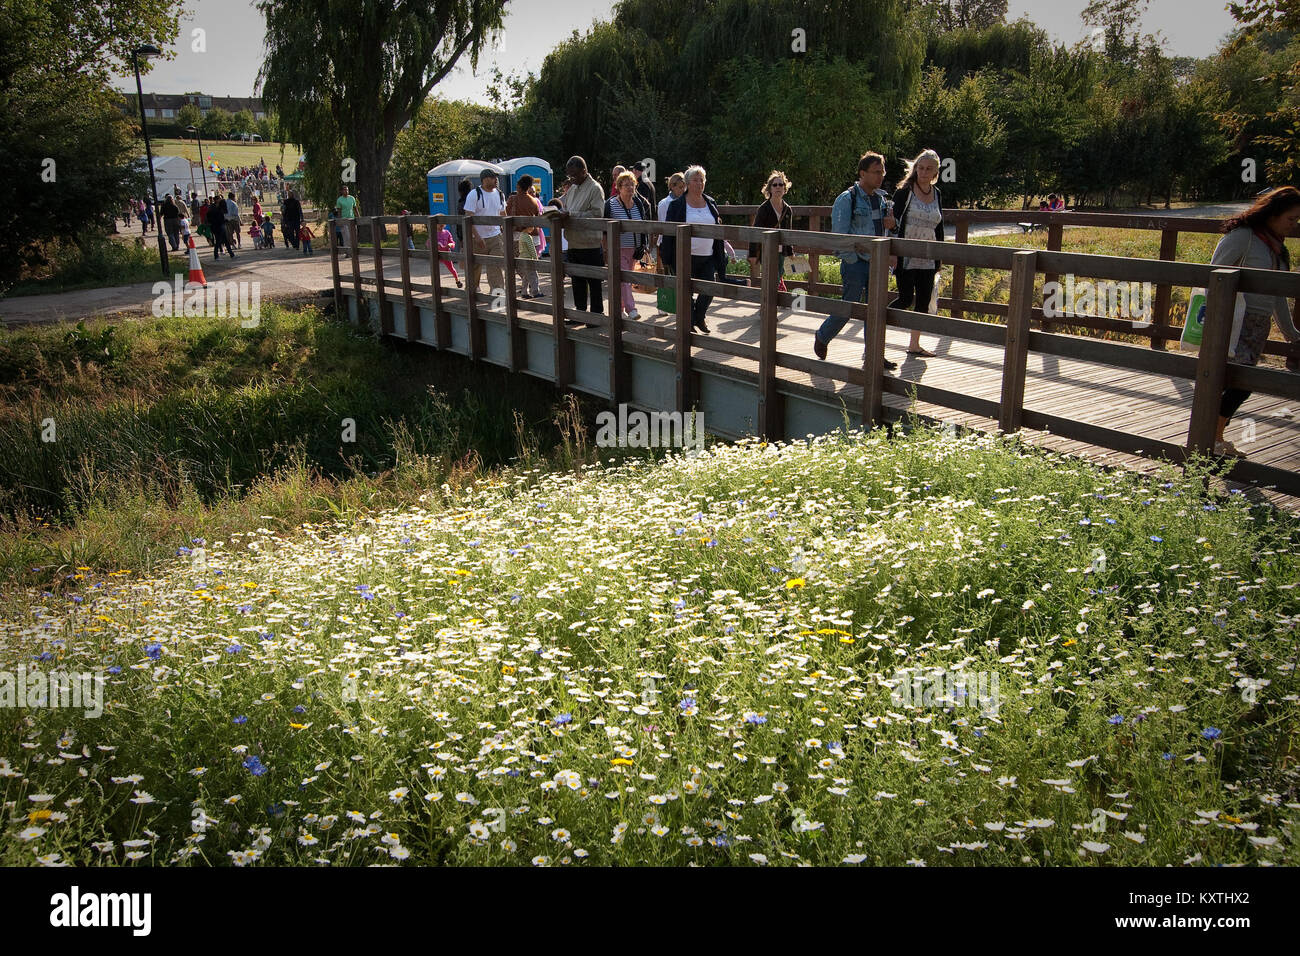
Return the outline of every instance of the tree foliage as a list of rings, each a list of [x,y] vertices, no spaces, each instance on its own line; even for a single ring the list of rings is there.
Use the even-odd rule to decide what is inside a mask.
[[[307,189],[318,201],[331,202],[349,169],[355,168],[354,191],[368,214],[380,214],[387,171],[399,131],[415,117],[431,90],[467,52],[473,66],[486,42],[500,29],[505,0],[422,0],[398,3],[387,0],[259,0],[258,7],[266,19],[266,61],[258,79],[264,100],[277,112],[279,138],[300,144],[308,157]],[[306,49],[317,68],[304,70],[301,53]]]
[[[135,126],[120,110],[121,94],[107,87],[110,70],[129,69],[130,50],[145,42],[166,46],[177,34],[180,0],[6,0],[0,8],[0,167],[6,170],[0,202],[0,292],[25,269],[45,265],[46,245],[57,238],[83,244],[94,234],[103,234],[129,196],[145,196],[147,177]]]

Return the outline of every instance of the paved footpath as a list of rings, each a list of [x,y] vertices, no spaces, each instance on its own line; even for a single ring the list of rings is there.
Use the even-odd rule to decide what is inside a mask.
[[[309,257],[291,248],[280,247],[273,250],[255,250],[248,241],[232,261],[225,255],[214,263],[211,248],[200,238],[199,251],[201,265],[208,281],[260,281],[260,301],[264,303],[288,299],[300,299],[333,290],[328,244]],[[154,300],[153,281],[109,288],[17,297],[0,300],[0,319],[7,328],[28,325],[124,313],[149,313]]]

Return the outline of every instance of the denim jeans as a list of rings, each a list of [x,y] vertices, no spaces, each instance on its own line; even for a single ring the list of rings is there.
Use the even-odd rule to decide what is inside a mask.
[[[858,302],[868,290],[870,259],[860,258],[854,263],[841,262],[842,288],[842,300],[852,302]],[[816,333],[817,340],[827,345],[842,329],[848,321],[848,317],[828,316]]]

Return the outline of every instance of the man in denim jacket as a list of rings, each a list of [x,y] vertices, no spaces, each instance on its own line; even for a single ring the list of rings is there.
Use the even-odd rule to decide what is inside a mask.
[[[861,157],[858,168],[858,182],[837,196],[832,208],[832,233],[878,237],[887,236],[897,223],[887,205],[888,197],[881,187],[886,173],[884,158],[879,153],[869,152]],[[863,301],[868,288],[870,257],[850,251],[838,252],[841,261],[842,299],[849,302]],[[845,317],[829,316],[817,331],[813,348],[819,358],[826,359],[827,345],[849,320]],[[896,363],[885,361],[885,368],[897,368]]]

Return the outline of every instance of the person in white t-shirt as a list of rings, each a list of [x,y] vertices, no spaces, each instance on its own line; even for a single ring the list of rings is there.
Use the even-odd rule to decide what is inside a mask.
[[[465,215],[504,216],[505,202],[497,187],[498,177],[491,169],[484,169],[480,175],[481,186],[470,190],[465,199]],[[476,225],[472,228],[475,254],[494,256],[504,256],[504,250],[501,226],[494,224]],[[505,279],[502,262],[487,262],[487,268],[491,292],[495,295],[495,290],[505,291]],[[476,260],[469,281],[468,289],[476,292],[479,286],[482,268]]]

